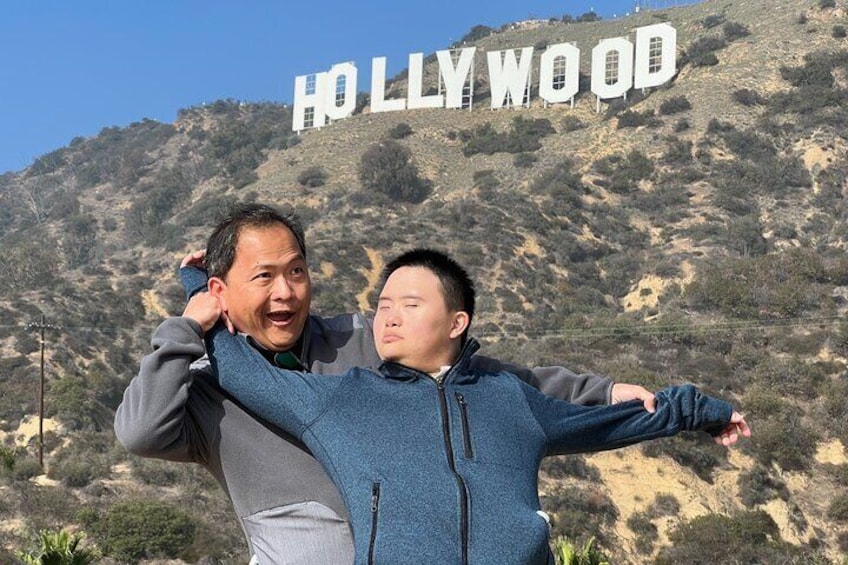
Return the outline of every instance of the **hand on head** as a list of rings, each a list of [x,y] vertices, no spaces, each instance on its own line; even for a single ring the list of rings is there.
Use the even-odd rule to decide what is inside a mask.
[[[235,334],[235,329],[226,312],[221,305],[220,300],[208,292],[204,291],[196,294],[190,299],[183,313],[184,316],[194,319],[201,327],[203,333],[209,331],[220,318],[222,320],[231,334]],[[189,267],[205,268],[205,250],[198,250],[186,255],[181,262],[180,268]]]
[[[205,260],[206,250],[204,249],[192,252],[185,256],[181,262],[180,268],[191,266],[201,268],[205,268]]]
[[[222,308],[218,299],[207,292],[200,292],[191,297],[183,313],[183,316],[193,319],[200,325],[204,334],[212,328],[220,318],[222,320],[231,334],[235,334],[235,328],[226,313]]]

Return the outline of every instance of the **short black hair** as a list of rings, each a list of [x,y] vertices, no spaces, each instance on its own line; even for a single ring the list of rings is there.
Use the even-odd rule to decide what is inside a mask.
[[[384,268],[381,275],[381,288],[385,286],[388,279],[395,271],[403,267],[423,267],[433,272],[440,281],[444,298],[449,309],[453,311],[465,311],[469,317],[469,326],[474,314],[475,302],[475,291],[474,284],[466,270],[457,262],[443,252],[431,249],[418,248],[406,252],[389,262]],[[462,340],[467,336],[467,328]]]
[[[207,242],[205,263],[209,277],[225,278],[235,261],[236,250],[241,232],[247,228],[269,228],[277,225],[281,225],[289,229],[294,236],[302,255],[306,259],[306,249],[304,231],[299,219],[294,213],[286,214],[271,206],[262,204],[248,203],[234,205],[217,225]]]

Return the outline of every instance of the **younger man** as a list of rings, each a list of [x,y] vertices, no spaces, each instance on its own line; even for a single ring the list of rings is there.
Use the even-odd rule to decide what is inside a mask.
[[[689,385],[657,392],[657,412],[649,414],[639,401],[598,408],[581,407],[547,397],[509,373],[472,369],[469,364],[479,344],[466,337],[474,309],[474,287],[464,270],[447,256],[430,250],[416,250],[400,256],[386,267],[374,323],[375,344],[383,362],[378,372],[357,367],[336,378],[273,368],[242,336],[231,336],[221,324],[215,326],[208,295],[197,295],[186,311],[207,331],[207,349],[221,386],[258,415],[301,439],[322,463],[344,497],[352,525],[357,563],[551,563],[547,522],[538,514],[537,471],[544,455],[610,449],[687,430],[703,430],[715,435],[727,433],[727,444],[750,432],[743,418],[725,402],[707,397]]]

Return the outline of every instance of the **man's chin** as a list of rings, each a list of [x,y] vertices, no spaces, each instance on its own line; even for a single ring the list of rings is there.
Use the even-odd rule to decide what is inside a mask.
[[[287,332],[285,335],[281,335],[277,332],[274,334],[266,334],[261,341],[257,340],[264,347],[269,350],[275,352],[280,352],[289,350],[295,345],[297,341],[296,337]]]

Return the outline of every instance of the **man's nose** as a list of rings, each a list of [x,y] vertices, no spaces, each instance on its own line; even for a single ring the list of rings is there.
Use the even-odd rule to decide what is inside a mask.
[[[292,286],[286,277],[280,275],[275,282],[272,293],[272,299],[289,300],[294,296],[294,292]]]
[[[400,325],[400,318],[394,310],[391,310],[386,317],[385,325],[388,327],[396,327]]]

